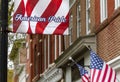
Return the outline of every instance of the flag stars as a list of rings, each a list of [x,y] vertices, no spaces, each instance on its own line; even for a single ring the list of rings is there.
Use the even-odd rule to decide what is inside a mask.
[[[91,52],[91,59],[92,63],[91,63],[90,67],[94,69],[102,69],[103,63],[102,59],[99,57],[93,52]]]

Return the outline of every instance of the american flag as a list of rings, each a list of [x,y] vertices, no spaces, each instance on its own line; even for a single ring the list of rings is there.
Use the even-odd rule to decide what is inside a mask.
[[[32,34],[56,34],[67,35],[68,33],[69,17],[69,0],[15,0],[14,4],[15,4],[14,10],[13,21],[13,32],[27,33]]]
[[[109,66],[107,66],[109,65],[105,63],[95,52],[91,51],[90,52],[90,63],[91,61],[90,66],[90,72],[91,72],[90,76],[91,82],[116,82],[116,74],[114,70]]]
[[[88,71],[83,68],[83,67],[78,64],[76,64],[80,72],[81,78],[82,78],[82,82],[90,82],[90,78],[88,74]]]

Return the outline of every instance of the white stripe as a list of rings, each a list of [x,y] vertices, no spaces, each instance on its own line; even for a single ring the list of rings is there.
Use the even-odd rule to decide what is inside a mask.
[[[15,0],[14,3],[15,4],[14,7],[14,12],[16,12],[20,4],[21,0]]]
[[[28,26],[29,26],[27,21],[25,21],[21,22],[21,24],[19,26],[19,27],[16,32],[25,33],[28,31]]]
[[[32,12],[31,16],[34,16],[41,17],[45,10],[48,6],[52,0],[39,0],[39,1],[34,8],[34,10]],[[32,32],[35,33],[36,25],[38,22],[31,22],[30,20],[30,24]],[[41,10],[41,8],[42,8],[42,9]]]
[[[100,71],[96,69],[93,82],[97,82],[97,77],[99,72]]]
[[[22,21],[19,26],[16,32],[25,33],[28,31],[28,25],[29,27],[28,21]],[[27,1],[27,0],[24,0],[24,4],[26,7]],[[27,16],[27,15],[25,10],[25,15],[23,16]],[[20,0],[20,1],[21,1],[22,0]],[[19,13],[18,12],[18,14],[19,14]]]
[[[103,82],[108,82],[108,78],[109,80],[111,70],[109,66],[108,65],[107,73],[105,79],[105,81]]]
[[[68,35],[69,33],[69,29],[68,28],[64,31],[63,35]]]
[[[28,25],[29,27],[28,21],[22,21],[18,28],[16,32],[25,33],[28,31]],[[26,12],[25,15],[26,17]]]
[[[102,81],[104,75],[104,73],[106,66],[106,64],[104,62],[102,70],[100,75],[99,82],[103,82]]]
[[[61,6],[60,7],[55,16],[56,17],[62,17],[62,16],[66,17],[69,11],[69,0],[62,0]],[[55,30],[61,23],[50,22],[46,27],[43,33],[46,34],[52,34]]]
[[[83,75],[82,79],[86,82],[88,82],[88,81]]]
[[[91,82],[92,80],[94,69],[91,69],[90,74],[90,76]]]

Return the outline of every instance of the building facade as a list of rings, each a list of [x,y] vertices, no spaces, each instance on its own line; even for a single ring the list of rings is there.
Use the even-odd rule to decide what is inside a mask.
[[[120,40],[119,36],[120,34],[120,30],[119,25],[120,25],[119,21],[120,17],[120,0],[95,0],[95,8],[92,8],[92,11],[95,11],[94,20],[95,18],[95,26],[94,24],[95,29],[97,44],[97,52],[101,57],[103,59],[115,69],[117,74],[117,79],[120,79],[118,78],[120,75],[120,67],[118,63],[120,62],[120,56],[119,52],[120,48],[120,43],[119,45]],[[99,3],[101,4],[96,4]]]
[[[70,0],[70,11],[69,22],[70,20],[69,28],[69,32],[70,34],[65,36],[61,35],[27,35],[26,48],[27,46],[27,67],[26,65],[27,71],[27,82],[81,82],[81,79],[78,68],[74,65],[74,63],[69,60],[69,57],[71,57],[78,63],[83,66],[89,71],[90,60],[89,51],[88,47],[90,46],[93,51],[94,51],[113,68],[116,72],[118,78],[120,75],[120,64],[119,66],[120,58],[120,53],[119,55],[120,49],[120,39],[119,34],[120,36],[120,30],[119,25],[120,25],[119,21],[120,17],[120,1],[118,0]]]

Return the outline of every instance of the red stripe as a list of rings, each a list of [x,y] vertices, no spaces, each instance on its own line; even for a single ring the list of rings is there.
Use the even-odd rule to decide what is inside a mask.
[[[106,65],[105,69],[106,70],[102,72],[104,72],[102,80],[102,82],[104,82],[105,79],[108,72],[108,65]]]
[[[28,0],[26,6],[27,17],[28,16],[30,16],[34,8],[38,1],[39,0]],[[28,34],[32,33],[30,25],[30,21],[28,21],[29,25],[27,33],[30,33]]]
[[[26,11],[28,16],[30,16],[35,6],[39,0],[28,0],[26,6]]]
[[[51,0],[51,3],[50,3],[41,17],[42,18],[47,18],[51,16],[54,16],[58,10],[60,6],[60,5],[62,2],[62,0]],[[45,28],[49,22],[47,21],[45,22],[38,22],[36,26],[36,33],[37,33],[41,34],[40,33],[42,34]]]
[[[93,70],[93,76],[92,74],[93,78],[92,76],[92,82],[94,81],[94,77],[95,75],[96,69]]]
[[[116,73],[114,77],[114,82],[116,82]]]
[[[111,81],[112,75],[112,71],[113,73],[112,68],[110,68],[110,75],[108,81],[109,82]]]
[[[18,21],[15,20],[15,16],[18,14],[24,15],[25,13],[25,8],[23,0],[21,0],[20,4],[18,8],[14,14],[13,17],[13,32],[16,32],[21,22],[20,20]]]
[[[69,13],[66,17],[66,19],[68,19],[65,23],[61,23],[54,32],[53,34],[63,34],[66,29],[68,28],[69,24]]]
[[[88,76],[85,74],[84,76],[88,82],[89,82],[89,76]]]
[[[83,75],[85,76],[81,76],[84,77],[87,81],[88,79],[86,75]],[[83,80],[85,81],[84,78]]]

